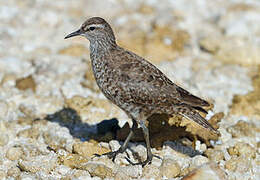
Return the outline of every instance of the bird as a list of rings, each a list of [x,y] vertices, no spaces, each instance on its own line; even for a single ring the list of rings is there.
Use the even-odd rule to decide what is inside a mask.
[[[126,113],[128,117],[132,119],[133,123],[129,134],[123,144],[118,150],[109,152],[101,155],[106,155],[114,161],[117,155],[124,152],[127,148],[129,142],[134,134],[134,130],[140,126],[143,132],[146,145],[147,155],[146,160],[138,162],[133,162],[128,158],[125,159],[132,165],[140,165],[144,166],[152,162],[153,157],[160,158],[160,157],[152,153],[150,144],[149,131],[147,127],[147,119],[153,114],[166,114],[171,115],[178,114],[198,124],[203,128],[213,132],[218,133],[207,120],[202,117],[199,112],[206,113],[208,112],[203,108],[210,105],[208,102],[190,93],[174,83],[161,71],[154,65],[140,56],[119,46],[116,41],[114,33],[111,27],[107,21],[100,17],[91,17],[84,22],[79,29],[67,35],[65,39],[77,36],[82,36],[89,40],[90,56],[93,73],[98,86],[106,98],[116,105]]]

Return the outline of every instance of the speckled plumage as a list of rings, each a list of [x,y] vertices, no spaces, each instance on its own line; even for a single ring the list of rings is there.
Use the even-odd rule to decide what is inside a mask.
[[[95,17],[87,20],[77,32],[76,35],[81,35],[86,37],[90,42],[90,54],[94,76],[99,87],[105,96],[111,101],[127,113],[128,116],[133,119],[134,123],[136,122],[141,125],[144,131],[146,127],[144,121],[150,116],[155,113],[165,113],[170,115],[175,114],[179,114],[197,123],[208,130],[217,132],[197,111],[207,112],[202,108],[209,105],[207,102],[191,94],[175,84],[170,80],[156,67],[141,57],[132,52],[125,50],[116,44],[115,37],[111,27],[103,18]],[[151,152],[148,152],[149,160],[143,163],[143,165],[150,162],[152,158]],[[71,34],[66,37],[67,38],[75,35],[75,32]],[[147,138],[149,142],[149,133]],[[124,151],[127,147],[123,147]]]

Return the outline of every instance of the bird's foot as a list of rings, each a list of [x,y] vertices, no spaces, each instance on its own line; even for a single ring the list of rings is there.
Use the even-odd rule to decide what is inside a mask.
[[[123,153],[124,152],[120,149],[122,148],[118,149],[117,151],[108,152],[100,155],[101,154],[93,154],[97,157],[106,156],[110,159],[112,159],[113,163],[116,157],[119,153]]]
[[[132,162],[129,158],[124,158],[132,165],[142,165],[143,168],[146,164],[151,164],[153,157],[155,157],[159,159],[163,159],[161,157],[153,154],[152,154],[150,155],[149,155],[145,161],[136,163]]]

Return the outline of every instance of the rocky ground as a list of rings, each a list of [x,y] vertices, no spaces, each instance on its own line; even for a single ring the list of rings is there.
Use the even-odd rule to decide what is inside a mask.
[[[85,0],[71,1],[61,0],[57,1],[45,0],[9,0],[0,2],[0,149],[0,179],[159,179],[212,179],[247,180],[260,179],[259,139],[260,125],[260,2],[256,0],[219,0],[215,1],[197,0],[176,0],[172,1],[146,0],[139,1],[127,0],[113,0],[103,1]],[[162,157],[162,161],[155,158],[151,164],[144,167],[130,165],[124,158],[129,157],[134,161],[145,159],[146,152],[142,136],[138,130],[126,153],[118,155],[114,163],[106,157],[93,157],[94,153],[103,153],[118,149],[131,123],[124,113],[105,99],[98,89],[91,72],[88,46],[88,41],[80,37],[64,40],[65,35],[77,29],[86,18],[92,16],[101,16],[111,23],[120,45],[135,52],[151,61],[173,81],[195,94],[208,100],[212,105],[206,118],[220,131],[221,137],[203,131],[184,120],[178,123],[179,116],[169,119],[162,116],[151,118],[150,129],[153,148],[152,152]]]

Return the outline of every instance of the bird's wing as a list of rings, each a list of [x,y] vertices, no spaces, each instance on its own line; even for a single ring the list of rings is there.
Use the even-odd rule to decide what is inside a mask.
[[[187,91],[180,87],[176,85],[177,86],[176,89],[179,93],[182,99],[185,103],[195,107],[199,107],[208,106],[211,105],[206,101],[198,97],[193,95]]]
[[[113,69],[117,69],[117,75],[119,78],[118,84],[126,91],[132,95],[132,99],[136,102],[142,104],[146,104],[148,103],[157,106],[162,104],[171,106],[181,104],[186,104],[194,108],[203,112],[207,112],[200,107],[206,106],[210,105],[207,102],[191,94],[187,91],[183,89],[175,84],[170,80],[156,67],[144,59],[137,55],[131,52],[125,51],[120,51],[125,53],[124,54],[120,54],[116,57],[124,57],[125,61],[120,63],[115,63],[118,65]],[[120,62],[119,59],[115,61]]]

